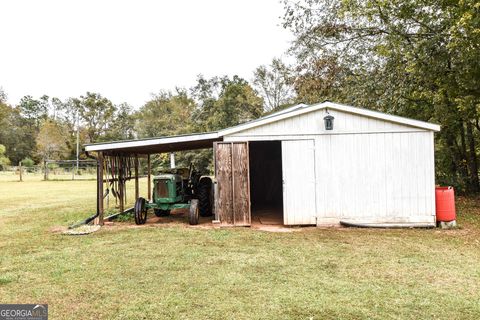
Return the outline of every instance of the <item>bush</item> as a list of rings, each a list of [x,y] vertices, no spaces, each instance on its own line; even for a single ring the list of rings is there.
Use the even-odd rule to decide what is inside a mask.
[[[35,163],[34,162],[31,158],[28,157],[26,158],[21,161],[22,165],[22,166],[27,167],[29,168],[34,166]]]
[[[7,166],[10,164],[10,160],[5,155],[6,150],[5,146],[0,144],[0,170],[4,170],[6,166]]]
[[[60,167],[59,166],[57,163],[48,163],[47,166],[49,170],[54,170]]]

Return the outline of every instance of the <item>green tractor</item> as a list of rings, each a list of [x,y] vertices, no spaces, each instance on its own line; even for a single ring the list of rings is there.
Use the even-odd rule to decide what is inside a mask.
[[[153,188],[152,201],[150,202],[141,197],[137,199],[134,208],[135,222],[137,225],[144,224],[147,218],[148,209],[153,209],[154,214],[159,217],[168,216],[173,209],[189,209],[189,222],[192,226],[198,224],[199,219],[199,215],[204,217],[213,215],[213,187],[212,178],[208,176],[203,176],[193,169],[192,165],[188,168],[179,168],[171,169],[163,172],[153,178]]]

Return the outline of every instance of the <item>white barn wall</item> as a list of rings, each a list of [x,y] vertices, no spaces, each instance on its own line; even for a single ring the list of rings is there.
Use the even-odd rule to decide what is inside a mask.
[[[326,114],[325,110],[319,110],[224,136],[224,141],[261,141],[278,140],[285,141],[306,139],[315,141],[315,197],[317,225],[338,223],[342,219],[373,222],[390,222],[435,223],[433,131],[330,109],[329,113],[335,117],[334,130],[325,132],[323,118]],[[302,157],[297,156],[299,164],[288,163],[284,170],[294,170],[292,166],[302,166]],[[305,221],[300,217],[296,218],[288,217],[288,221]],[[290,152],[287,148],[281,152]],[[305,210],[299,209],[299,214]]]
[[[329,113],[335,117],[334,124],[335,132],[326,131],[323,124],[323,118],[326,114],[326,110],[320,110],[311,112],[294,117],[281,120],[261,126],[245,130],[230,135],[227,137],[247,137],[256,136],[256,137],[277,135],[290,135],[295,136],[302,135],[337,134],[371,132],[396,132],[427,131],[425,130],[383,120],[371,118],[336,110],[330,109]]]
[[[317,225],[337,223],[342,219],[355,220],[365,222],[394,222],[435,223],[435,217],[433,143],[433,132],[409,132],[405,133],[382,133],[366,134],[326,135],[318,137],[316,141]]]

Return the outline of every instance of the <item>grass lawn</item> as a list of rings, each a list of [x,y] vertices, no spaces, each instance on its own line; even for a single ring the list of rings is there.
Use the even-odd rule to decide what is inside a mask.
[[[50,319],[163,319],[167,318],[190,319],[408,319],[480,319],[480,200],[462,199],[457,202],[459,230],[439,230],[310,229],[289,233],[272,233],[245,228],[227,229],[202,229],[179,225],[106,228],[86,236],[67,236],[51,231],[60,226],[64,226],[91,215],[95,208],[95,181],[41,181],[31,178],[22,183],[0,179],[0,303],[49,303]]]

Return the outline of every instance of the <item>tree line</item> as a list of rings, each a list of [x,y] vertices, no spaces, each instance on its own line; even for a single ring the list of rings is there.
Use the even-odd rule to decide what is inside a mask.
[[[261,66],[254,70],[251,82],[236,76],[206,78],[199,76],[194,87],[159,92],[137,110],[126,104],[114,105],[111,101],[97,93],[91,93],[64,101],[46,96],[38,98],[24,97],[17,106],[8,106],[4,94],[0,95],[0,144],[5,145],[4,152],[0,147],[0,165],[9,159],[13,164],[29,156],[36,161],[46,156],[73,158],[77,124],[82,143],[158,136],[216,130],[237,124],[299,102],[314,103],[329,100],[440,124],[442,129],[436,136],[435,150],[437,183],[453,185],[461,192],[480,192],[479,166],[480,138],[480,7],[476,0],[393,0],[389,1],[367,0],[283,0],[284,6],[283,26],[295,36],[288,54],[293,62],[287,65],[280,59],[274,59],[268,66]],[[205,166],[208,161],[206,156],[186,152],[181,156]],[[54,136],[64,140],[55,148],[45,149],[43,141]]]
[[[99,93],[88,92],[84,95],[63,100],[45,95],[37,98],[28,95],[23,97],[16,106],[8,105],[5,92],[0,90],[0,146],[0,165],[17,164],[21,161],[25,163],[40,163],[48,159],[75,159],[78,139],[80,147],[88,143],[153,137],[212,131],[235,125],[262,116],[269,107],[264,105],[264,97],[248,81],[237,76],[230,77],[226,76],[208,78],[199,75],[193,88],[178,88],[172,91],[161,91],[153,95],[144,105],[137,109],[125,103],[116,104]],[[208,169],[211,158],[211,152],[183,152],[179,154],[179,161],[185,165],[192,162],[204,170]],[[277,109],[293,103],[293,96],[272,99],[272,108]],[[157,166],[167,166],[168,156],[159,156],[154,159]],[[265,74],[254,78],[259,81],[270,73],[265,69]],[[81,158],[87,158],[82,152]]]

